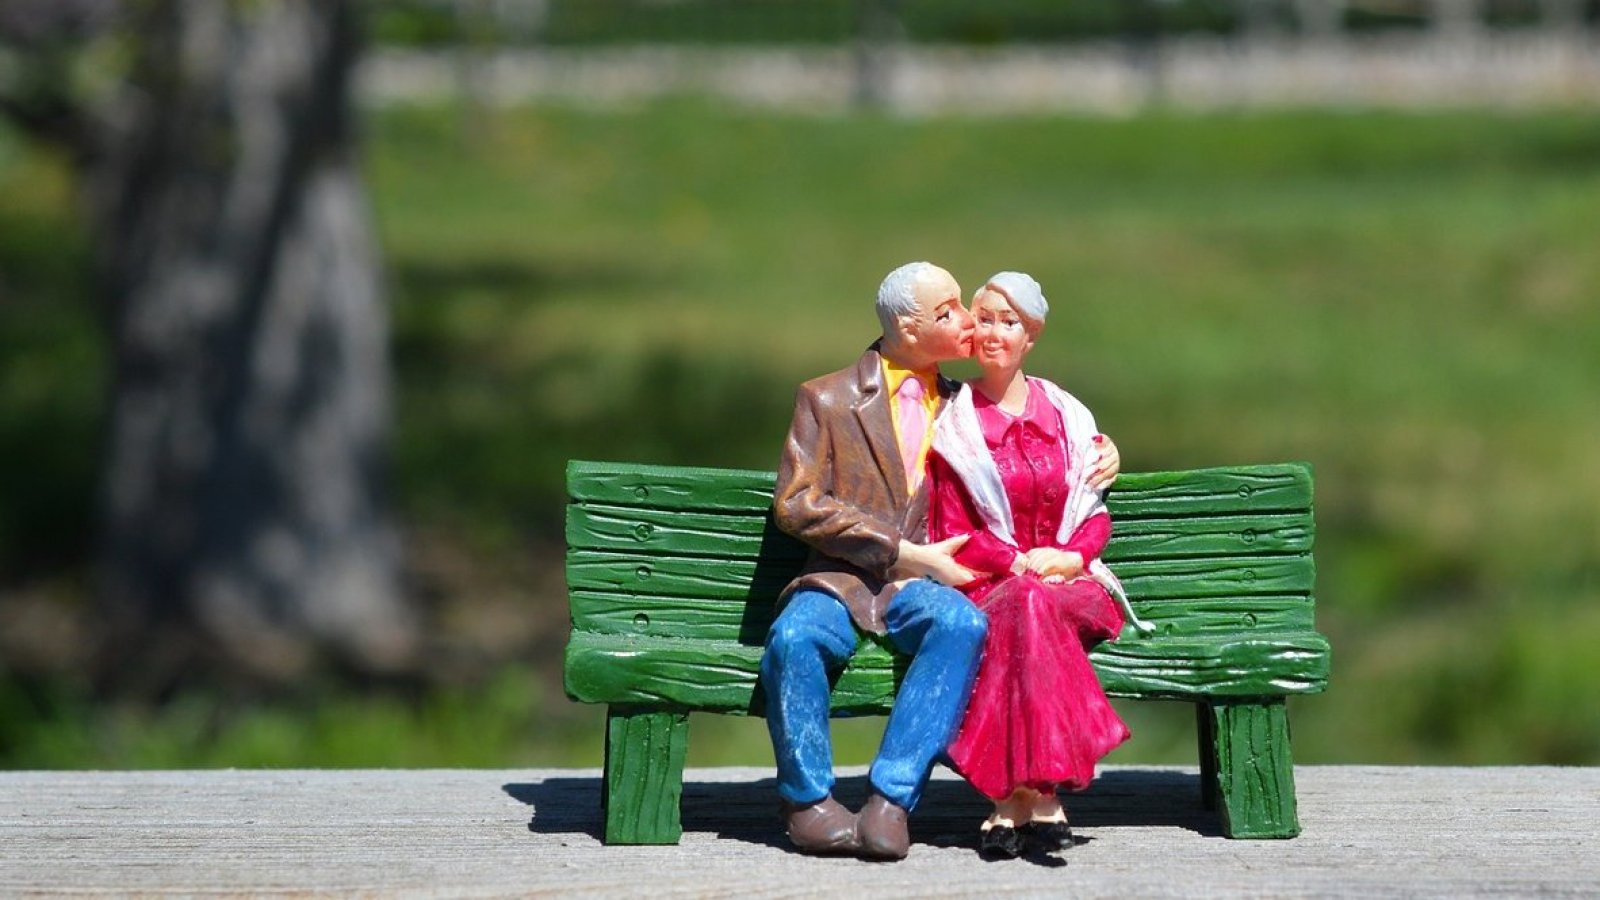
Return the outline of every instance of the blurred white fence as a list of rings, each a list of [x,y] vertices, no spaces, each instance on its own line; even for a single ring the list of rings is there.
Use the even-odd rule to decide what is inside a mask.
[[[379,51],[367,58],[361,74],[362,97],[373,104],[448,100],[465,94],[477,104],[504,105],[540,100],[602,106],[633,103],[667,95],[702,95],[759,106],[823,112],[847,108],[867,93],[891,111],[909,114],[1056,112],[1127,114],[1152,105],[1203,110],[1294,106],[1405,108],[1587,106],[1600,104],[1600,40],[1590,31],[1527,30],[1448,35],[1435,32],[1395,33],[1317,40],[1266,37],[1247,40],[1187,37],[1146,44],[1018,45],[989,49],[899,45],[866,52],[849,46],[805,49],[657,47],[438,53]],[[860,89],[863,71],[882,81],[870,91]]]

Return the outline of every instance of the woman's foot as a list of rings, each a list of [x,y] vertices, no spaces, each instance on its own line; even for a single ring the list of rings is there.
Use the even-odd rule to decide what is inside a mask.
[[[1074,843],[1072,833],[1065,812],[1055,791],[1048,790],[1039,792],[1033,803],[1029,822],[1023,829],[1032,840],[1046,850],[1057,850],[1071,847]]]
[[[1024,841],[1022,832],[1030,818],[1037,799],[1037,793],[1027,788],[1018,788],[1009,797],[995,802],[995,810],[981,828],[979,851],[983,857],[992,859],[1015,858],[1023,853]]]
[[[989,859],[1008,859],[1020,856],[1024,848],[1023,836],[1016,827],[1006,824],[994,824],[986,823],[980,834],[979,852],[982,857]]]
[[[1063,821],[1031,822],[1024,826],[1027,837],[1046,851],[1051,851],[1070,848],[1075,843],[1069,823]]]

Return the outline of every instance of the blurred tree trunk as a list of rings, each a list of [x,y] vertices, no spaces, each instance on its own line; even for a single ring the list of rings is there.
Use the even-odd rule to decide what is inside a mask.
[[[1302,35],[1310,42],[1324,45],[1342,40],[1344,34],[1344,22],[1348,4],[1347,0],[1293,0],[1293,6]]]
[[[1586,23],[1586,0],[1540,0],[1539,5],[1541,26],[1552,33],[1576,39],[1582,38]]]
[[[900,19],[899,0],[856,0],[856,33],[853,47],[855,64],[853,101],[858,108],[872,109],[885,107],[892,98],[895,57],[904,41],[904,27]]]
[[[119,22],[132,56],[124,82],[89,127],[77,127],[88,212],[115,357],[105,462],[101,598],[109,636],[107,670],[131,689],[161,689],[194,666],[240,668],[257,677],[287,680],[324,658],[364,670],[390,670],[408,662],[417,628],[399,590],[397,541],[384,504],[390,405],[386,307],[355,143],[350,96],[358,33],[354,0],[154,0],[122,4]]]
[[[1247,41],[1257,44],[1271,44],[1281,39],[1285,31],[1281,6],[1277,0],[1241,0],[1237,7]]]
[[[1429,0],[1433,29],[1442,39],[1459,44],[1472,44],[1482,40],[1486,27],[1485,16],[1487,0]]]

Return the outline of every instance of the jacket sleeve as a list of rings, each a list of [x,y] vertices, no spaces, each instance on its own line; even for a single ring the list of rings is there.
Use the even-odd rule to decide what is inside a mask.
[[[803,385],[797,394],[794,416],[780,457],[774,501],[774,517],[779,528],[824,555],[847,562],[882,580],[898,557],[901,534],[897,525],[869,514],[838,495],[850,495],[849,482],[877,470],[869,448],[863,445],[845,452],[835,446],[831,417],[812,385]]]

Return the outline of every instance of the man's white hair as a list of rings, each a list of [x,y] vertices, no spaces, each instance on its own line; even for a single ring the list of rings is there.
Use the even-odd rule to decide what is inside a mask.
[[[879,287],[876,300],[876,312],[885,335],[892,335],[896,330],[899,317],[917,313],[916,285],[924,276],[937,268],[927,261],[917,261],[902,265],[888,274]]]
[[[1042,292],[1042,286],[1033,278],[1025,273],[1010,271],[1004,271],[993,276],[986,281],[985,289],[996,289],[1008,298],[1021,317],[1036,326],[1042,326],[1048,313],[1049,305]]]

